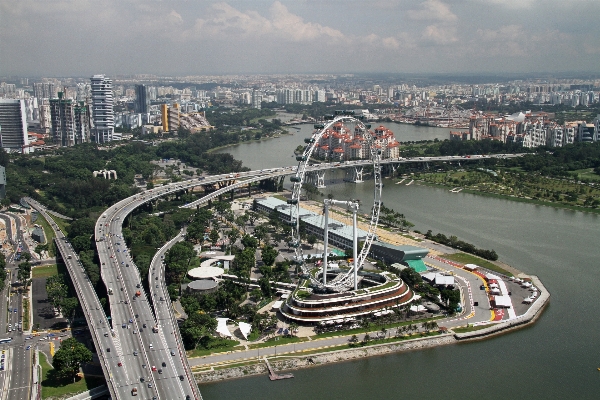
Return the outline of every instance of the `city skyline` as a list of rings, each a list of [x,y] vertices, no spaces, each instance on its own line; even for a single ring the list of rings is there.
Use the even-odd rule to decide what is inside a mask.
[[[556,1],[552,0],[509,0],[341,1],[205,1],[123,2],[111,1],[31,1],[1,2],[0,50],[4,56],[0,75],[41,76],[140,74],[179,75],[183,74],[370,73],[467,73],[587,72],[595,71],[600,60],[600,28],[594,18],[600,11],[600,3],[587,0]]]

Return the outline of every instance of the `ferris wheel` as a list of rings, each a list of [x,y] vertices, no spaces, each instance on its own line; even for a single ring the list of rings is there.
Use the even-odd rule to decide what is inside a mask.
[[[358,271],[363,265],[366,258],[369,253],[371,245],[376,236],[381,204],[382,185],[381,168],[381,148],[377,144],[373,135],[369,130],[370,126],[354,116],[354,111],[336,111],[336,115],[325,116],[326,122],[315,126],[315,130],[310,138],[305,139],[306,146],[301,156],[296,156],[299,163],[296,173],[290,180],[293,184],[291,199],[287,201],[290,206],[290,220],[293,224],[291,245],[295,250],[294,260],[302,266],[303,272],[309,276],[313,284],[319,287],[338,291],[347,290],[356,285],[355,279]],[[353,266],[346,272],[341,273],[326,284],[310,274],[304,260],[300,235],[300,216],[301,193],[307,173],[319,169],[318,165],[309,167],[309,160],[324,138],[333,133],[333,127],[343,124],[354,125],[355,130],[354,137],[361,136],[363,141],[362,150],[362,158],[367,158],[372,162],[373,170],[373,201],[367,234],[363,241],[363,245]]]

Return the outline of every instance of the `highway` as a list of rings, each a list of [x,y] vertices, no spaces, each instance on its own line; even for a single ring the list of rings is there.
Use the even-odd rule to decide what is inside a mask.
[[[29,399],[31,386],[31,350],[26,350],[22,330],[22,296],[20,288],[20,284],[17,280],[17,273],[18,261],[14,261],[18,243],[23,243],[23,251],[28,251],[21,229],[21,222],[18,216],[13,215],[1,214],[0,218],[5,222],[6,227],[7,239],[12,246],[14,251],[6,260],[7,277],[1,296],[5,299],[0,306],[0,329],[0,338],[5,339],[11,337],[13,341],[1,345],[5,359],[5,370],[0,372],[0,388],[2,388],[2,398],[13,399]],[[11,220],[13,220],[17,229],[13,230]]]
[[[93,287],[75,252],[60,229],[46,212],[45,208],[35,200],[26,197],[27,202],[45,218],[53,229],[56,236],[55,243],[62,256],[74,286],[89,327],[106,380],[112,398],[117,399],[132,395],[127,386],[121,384],[122,370],[116,363],[121,362],[122,356],[116,349],[120,348],[119,338],[112,336],[106,316]],[[107,351],[110,347],[111,351]]]
[[[137,207],[157,196],[149,195],[139,195],[123,200],[104,212],[97,222],[95,228],[98,252],[101,263],[101,276],[107,287],[111,289],[113,294],[109,296],[113,325],[121,344],[120,350],[124,355],[122,384],[128,384],[132,387],[137,383],[138,393],[146,398],[150,395],[159,399],[181,399],[202,398],[189,368],[183,347],[177,337],[178,327],[173,325],[172,320],[160,320],[158,325],[144,289],[138,269],[135,265],[122,238],[122,221]],[[181,190],[177,185],[170,185],[167,189],[155,190],[155,194]],[[160,301],[158,296],[154,301]],[[158,329],[152,329],[156,324]],[[139,290],[140,296],[135,295]]]
[[[101,277],[107,288],[113,289],[109,299],[112,321],[112,331],[96,295],[74,251],[56,224],[49,222],[55,231],[57,246],[66,263],[91,331],[112,397],[117,398],[130,397],[135,387],[140,398],[157,399],[202,399],[189,367],[164,282],[164,267],[160,258],[170,246],[166,245],[154,257],[149,274],[150,295],[153,299],[155,315],[143,286],[138,269],[134,264],[122,236],[122,222],[136,208],[159,197],[200,186],[224,182],[229,185],[181,207],[195,207],[229,191],[255,181],[295,174],[297,166],[231,173],[173,183],[149,190],[123,200],[107,209],[96,222],[95,235],[101,267]],[[382,161],[381,164],[476,161],[489,158],[508,158],[521,156],[521,154],[509,155],[466,156],[402,158]],[[307,167],[306,172],[322,171],[328,169],[362,167],[372,164],[367,160],[316,164]],[[52,221],[43,206],[31,199],[26,200],[48,220]],[[182,237],[178,236],[172,240],[171,245]],[[151,328],[157,324],[157,333]]]
[[[206,184],[230,180],[235,180],[235,183],[217,190],[202,198],[182,206],[180,208],[194,208],[236,188],[244,186],[250,183],[265,179],[297,174],[297,166],[289,166],[251,171],[235,174],[228,174],[209,177],[205,180],[199,182],[191,181],[185,181],[186,188]],[[500,159],[520,157],[527,153],[520,154],[498,154],[466,156],[413,157],[409,158],[387,159],[381,161],[381,165],[389,165],[409,163],[452,162],[457,162],[476,161],[495,158]],[[310,165],[306,168],[305,172],[318,172],[332,169],[355,168],[361,168],[372,164],[371,160],[356,160],[354,161],[322,163]]]

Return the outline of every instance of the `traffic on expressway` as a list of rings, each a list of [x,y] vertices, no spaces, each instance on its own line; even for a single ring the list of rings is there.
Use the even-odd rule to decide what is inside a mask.
[[[100,263],[102,279],[107,288],[111,317],[109,322],[86,274],[70,244],[56,224],[50,223],[56,234],[58,248],[62,255],[77,291],[113,398],[122,398],[138,395],[142,398],[155,399],[198,399],[202,398],[190,369],[164,281],[164,266],[160,257],[165,253],[161,251],[154,257],[149,275],[150,294],[146,293],[140,274],[133,261],[122,235],[122,225],[127,216],[138,207],[165,195],[219,182],[227,182],[227,186],[184,206],[194,207],[235,188],[255,181],[295,174],[297,167],[291,166],[197,178],[181,182],[168,184],[144,191],[121,201],[107,209],[97,220],[95,228],[95,237]],[[344,163],[326,163],[309,166],[306,171],[315,171],[338,168],[358,167],[368,165],[370,161],[352,161]],[[448,161],[470,161],[462,157],[422,157],[424,158],[385,160],[389,163]],[[52,221],[43,206],[31,199],[26,200],[48,220]],[[473,158],[512,157],[521,155],[491,155]],[[181,238],[181,233],[173,242]]]

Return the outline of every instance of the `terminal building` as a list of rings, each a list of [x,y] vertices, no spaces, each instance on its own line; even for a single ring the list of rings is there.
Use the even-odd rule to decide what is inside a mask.
[[[405,266],[414,268],[418,273],[427,270],[422,260],[428,253],[429,249],[412,246],[399,246],[377,241],[377,236],[372,244],[369,256],[382,261],[387,264],[399,263]],[[337,247],[341,249],[348,249],[352,248],[353,238],[353,227],[336,220],[330,216],[329,219],[329,244]],[[295,206],[290,214],[290,205],[279,199],[273,197],[257,198],[254,204],[255,210],[270,213],[274,210],[277,211],[281,219],[288,223],[295,223]],[[314,234],[322,240],[324,235],[324,217],[313,212],[300,207],[299,216],[301,220],[305,223],[308,233]],[[358,228],[358,242],[366,240],[367,232]]]

